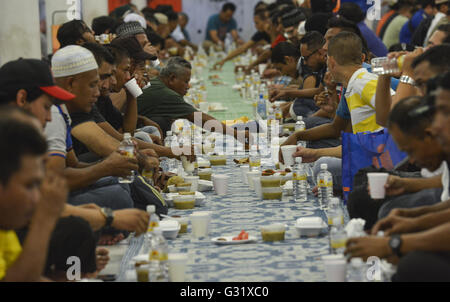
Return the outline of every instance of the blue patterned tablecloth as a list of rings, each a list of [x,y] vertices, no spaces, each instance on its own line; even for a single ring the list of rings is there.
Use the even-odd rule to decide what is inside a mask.
[[[204,240],[195,240],[191,238],[191,227],[189,223],[188,233],[180,234],[176,240],[168,240],[170,252],[179,252],[188,253],[189,257],[187,276],[187,281],[194,282],[244,282],[325,281],[325,273],[320,257],[329,253],[329,241],[326,228],[321,237],[311,238],[299,238],[294,227],[297,218],[311,216],[320,216],[327,222],[325,212],[319,208],[316,198],[309,194],[309,201],[301,203],[294,202],[292,196],[284,196],[282,201],[259,200],[253,190],[243,183],[240,168],[232,161],[233,157],[228,156],[228,166],[212,166],[213,173],[230,175],[228,191],[227,196],[217,196],[214,191],[204,192],[206,199],[204,206],[197,207],[193,210],[181,210],[169,209],[169,215],[180,215],[186,217],[194,211],[212,211],[212,217],[209,238]],[[138,254],[143,241],[142,237],[130,239],[129,248],[122,262],[120,275],[117,281],[126,281],[133,279],[134,269],[131,259]],[[272,243],[263,242],[260,233],[260,227],[266,225],[279,222],[288,224],[284,241]],[[241,230],[245,230],[258,239],[256,243],[220,246],[211,242],[211,238],[222,236],[237,236]],[[233,158],[242,158],[237,155]]]

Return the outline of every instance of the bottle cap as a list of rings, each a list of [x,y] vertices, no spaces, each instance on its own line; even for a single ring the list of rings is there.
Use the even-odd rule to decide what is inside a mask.
[[[129,133],[124,133],[124,139],[130,139],[131,138],[131,134]]]
[[[321,170],[326,170],[328,166],[327,165],[326,163],[322,163],[320,166]]]
[[[301,162],[302,164],[302,157],[296,157],[295,160],[295,162],[300,164]]]
[[[156,208],[155,205],[148,205],[146,209],[147,213],[154,213],[156,212]]]
[[[303,117],[301,116],[297,116],[297,121],[302,121],[303,119]]]
[[[161,227],[156,227],[153,229],[153,233],[157,235],[162,235],[163,231]]]

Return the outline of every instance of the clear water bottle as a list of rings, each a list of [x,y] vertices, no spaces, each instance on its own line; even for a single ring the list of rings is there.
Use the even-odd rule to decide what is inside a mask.
[[[242,84],[244,80],[244,73],[242,67],[239,67],[237,72],[236,75],[236,83],[238,84]]]
[[[347,234],[344,228],[344,226],[333,220],[333,224],[331,228],[330,235],[330,241],[331,253],[334,254],[343,254],[346,248]]]
[[[267,142],[268,146],[271,146],[272,144],[273,135],[274,131],[274,126],[276,126],[275,120],[275,116],[272,108],[269,108],[268,112],[267,121]]]
[[[249,161],[250,171],[260,171],[261,167],[261,156],[259,148],[255,145],[254,144],[251,148],[249,157]]]
[[[304,121],[302,116],[298,116],[297,119],[295,126],[295,133],[302,131],[304,131],[306,129],[306,125]],[[306,141],[300,141],[300,139],[297,143],[297,146],[306,147]]]
[[[148,205],[146,209],[146,210],[149,215],[150,216],[147,230],[144,236],[144,240],[141,254],[148,254],[150,253],[153,235],[153,232],[154,228],[159,227],[159,223],[160,221],[158,216],[156,213],[156,207],[153,205]]]
[[[252,83],[251,77],[248,75],[246,75],[245,78],[244,82],[245,88],[245,94],[244,98],[249,99],[251,99],[251,95]]]
[[[366,277],[367,267],[366,269],[366,264],[364,263],[362,258],[352,258],[349,265],[348,264],[347,278],[347,282],[365,282],[367,281]]]
[[[326,209],[328,207],[328,203],[329,199],[333,196],[333,185],[332,174],[326,169],[328,168],[326,163],[320,165],[321,169],[317,176],[318,195],[318,199],[320,206],[322,209]]]
[[[402,69],[405,55],[403,55],[397,58],[379,57],[371,59],[372,73],[379,75],[391,74],[400,72]]]
[[[276,104],[278,105],[275,105],[274,111],[275,115],[275,119],[280,123],[281,126],[283,119],[283,115],[280,105]]]
[[[298,156],[295,160],[296,163],[294,167],[293,176],[293,180],[294,200],[297,202],[302,202],[307,201],[307,176],[306,172],[302,163],[302,158]]]
[[[159,226],[153,229],[153,234],[151,243],[151,247],[150,256],[149,255],[151,269],[150,278],[151,281],[162,282],[168,282],[169,279],[168,274],[168,250],[169,250],[167,242],[164,238],[162,234],[162,230]]]
[[[166,133],[166,137],[164,141],[165,148],[166,147],[171,147],[172,139],[172,131],[167,131]]]
[[[264,95],[261,91],[260,94],[257,107],[257,112],[261,119],[264,120],[267,118],[267,111],[266,100],[264,99]]]
[[[339,223],[340,225],[344,225],[344,212],[341,206],[340,198],[332,197],[329,201],[327,213],[328,219],[328,224],[330,227],[335,223]]]
[[[132,140],[131,139],[131,134],[129,133],[124,133],[124,138],[123,140],[120,144],[118,150],[125,153],[124,157],[125,156],[129,157],[130,158],[135,158],[135,146]],[[134,172],[133,170],[131,175],[123,178],[119,176],[119,183],[132,183],[134,180]]]

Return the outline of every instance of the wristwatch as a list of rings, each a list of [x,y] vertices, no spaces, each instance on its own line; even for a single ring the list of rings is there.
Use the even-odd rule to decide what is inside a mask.
[[[106,222],[104,227],[109,227],[111,226],[114,219],[114,213],[112,209],[104,207],[105,208],[101,208],[101,212],[105,218],[106,220]]]
[[[408,84],[413,86],[417,85],[416,84],[415,80],[408,76],[404,75],[403,74],[400,78],[400,83]]]
[[[394,254],[398,256],[399,257],[403,256],[402,255],[400,251],[402,243],[402,239],[401,239],[400,235],[392,235],[389,241],[389,245]]]

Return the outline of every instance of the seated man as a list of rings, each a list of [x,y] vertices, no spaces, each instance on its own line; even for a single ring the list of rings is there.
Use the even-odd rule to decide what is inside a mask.
[[[170,131],[172,122],[177,119],[186,119],[200,127],[204,127],[207,122],[212,121],[207,124],[215,124],[215,132],[232,135],[242,143],[248,146],[248,132],[240,132],[221,123],[209,115],[198,111],[192,106],[184,101],[183,96],[188,92],[191,73],[191,64],[185,60],[179,57],[173,57],[167,62],[166,66],[162,69],[159,77],[152,80],[149,88],[145,89],[143,94],[138,99],[138,110],[139,114],[143,115],[158,123],[163,131]]]
[[[0,155],[1,167],[0,198],[0,281],[11,282],[25,282],[44,281],[43,272],[47,256],[47,250],[51,235],[65,205],[68,189],[65,180],[55,174],[49,174],[45,176],[43,159],[47,148],[45,139],[37,127],[37,120],[22,112],[5,114],[2,109],[0,113]],[[14,230],[22,228],[29,225],[28,235],[21,246]]]
[[[445,164],[445,154],[431,130],[433,112],[429,111],[421,114],[419,110],[426,108],[425,99],[418,97],[410,97],[399,102],[391,112],[388,124],[390,133],[400,150],[407,152],[409,156],[409,161],[430,172],[425,171],[421,174],[426,176],[412,178],[406,173],[399,172],[394,170],[387,180],[386,191],[387,198],[383,200],[371,200],[367,190],[367,182],[355,187],[349,196],[347,206],[350,218],[362,218],[366,221],[365,228],[370,229],[378,219],[386,217],[393,208],[408,208],[438,203],[441,199],[443,185],[441,181],[441,163]]]
[[[55,86],[48,64],[38,60],[28,59],[21,59],[6,63],[0,70],[0,92],[3,96],[2,102],[21,107],[36,117],[40,122],[39,128],[46,128],[48,148],[47,168],[62,173],[62,169],[59,165],[71,167],[64,170],[64,174],[68,177],[69,188],[74,189],[93,184],[102,177],[118,173],[118,175],[128,175],[131,170],[136,167],[132,160],[128,160],[117,154],[113,154],[104,162],[93,165],[89,165],[79,162],[70,146],[71,142],[69,123],[65,119],[67,115],[62,112],[66,112],[64,103],[53,106],[52,97],[68,100],[75,96]],[[141,228],[142,222],[148,221],[148,213],[134,209],[114,210],[114,219],[111,224],[115,229],[140,232],[145,231],[146,227]],[[66,204],[62,215],[66,217],[72,215],[81,217],[88,221],[93,229],[97,231],[105,225],[106,218],[99,207],[92,204],[81,207],[76,207]],[[117,202],[121,204],[127,204],[132,207],[133,202],[127,189],[117,184],[113,184],[108,187],[99,188],[96,192],[95,199],[109,204]],[[114,193],[104,196],[98,192],[102,190],[107,190]],[[92,196],[85,199],[91,202]]]
[[[233,15],[236,10],[236,6],[232,3],[225,3],[222,8],[219,14],[216,14],[209,17],[206,30],[206,35],[204,45],[205,49],[208,51],[211,46],[216,46],[222,49],[224,49],[225,44],[224,44],[227,33],[230,33],[233,39],[238,45],[243,43],[238,34],[237,29],[237,24],[234,18],[233,20]]]
[[[68,45],[81,45],[87,42],[96,43],[94,33],[89,27],[83,20],[77,20],[73,20],[65,23],[58,29],[57,38],[61,48],[62,48]]]
[[[450,200],[438,204],[410,209],[393,209],[388,217],[379,221],[373,228],[371,234],[375,235],[380,230],[384,231],[384,236],[380,237],[371,236],[354,238],[347,240],[346,254],[352,257],[359,257],[366,259],[371,256],[376,256],[397,264],[397,271],[391,280],[401,282],[450,281],[450,248],[448,239],[450,235]],[[450,73],[447,72],[439,86],[435,104],[436,112],[432,127],[438,138],[446,155],[446,161],[449,162],[450,131],[449,115],[450,109]],[[445,179],[447,185],[449,182],[448,173]]]

